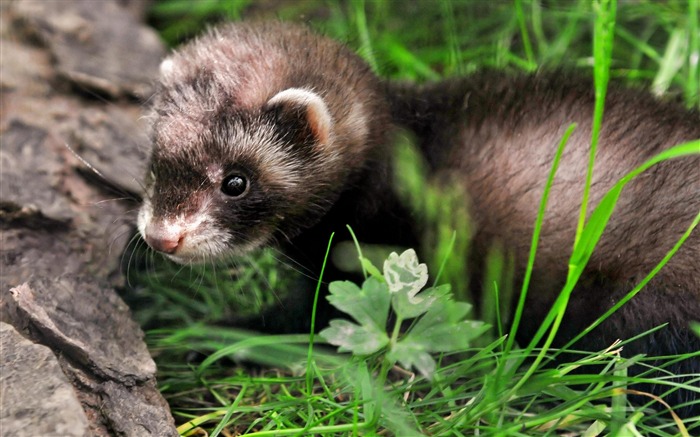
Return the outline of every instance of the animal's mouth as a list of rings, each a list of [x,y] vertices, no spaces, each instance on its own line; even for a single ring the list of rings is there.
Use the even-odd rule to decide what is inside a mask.
[[[224,245],[213,245],[213,250],[209,250],[184,247],[173,253],[166,253],[155,249],[149,246],[151,249],[177,264],[184,265],[221,264],[226,264],[235,259],[249,256],[253,253],[265,247],[269,239],[267,236],[261,236],[255,240],[237,244],[233,244],[229,242]]]
[[[199,264],[203,264],[207,262],[207,257],[203,255],[197,256],[193,255],[189,256],[185,256],[169,254],[165,254],[161,252],[160,253],[170,260],[178,264],[185,265]]]

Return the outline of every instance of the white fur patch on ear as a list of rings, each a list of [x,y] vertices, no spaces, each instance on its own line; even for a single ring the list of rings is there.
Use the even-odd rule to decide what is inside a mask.
[[[170,77],[175,69],[175,65],[174,61],[170,58],[165,58],[161,63],[159,69],[161,77],[166,78]]]
[[[298,88],[290,88],[280,92],[274,96],[267,102],[267,106],[282,105],[289,105],[299,107],[306,107],[306,113],[307,119],[315,138],[323,145],[328,144],[331,135],[332,121],[330,113],[327,106],[322,98],[317,94],[311,91]]]

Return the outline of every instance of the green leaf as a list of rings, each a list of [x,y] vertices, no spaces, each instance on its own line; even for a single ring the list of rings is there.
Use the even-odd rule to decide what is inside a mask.
[[[339,351],[344,352],[351,352],[356,355],[368,355],[376,352],[389,343],[389,339],[385,332],[370,325],[365,325],[361,326],[345,320],[339,319],[335,319],[330,322],[330,326],[318,334],[329,342],[329,343],[339,347]]]
[[[386,324],[388,315],[391,296],[388,290],[387,285],[376,278],[370,276],[363,284],[362,289],[353,283],[348,281],[340,281],[332,282],[329,286],[330,295],[326,297],[332,305],[341,311],[351,316],[358,322],[363,325],[370,325],[378,330],[383,331],[386,329]]]
[[[479,321],[462,320],[471,309],[471,305],[465,303],[452,301],[448,289],[431,303],[426,313],[401,340],[394,345],[388,354],[388,358],[398,361],[405,367],[414,367],[427,378],[431,378],[435,368],[435,363],[430,354],[437,352],[452,352],[466,349],[469,345],[470,341],[479,336],[490,327]]]
[[[413,249],[407,249],[400,256],[393,251],[384,263],[384,275],[391,293],[406,293],[410,299],[421,290],[426,284],[428,280],[427,266],[424,264],[419,264],[417,256]]]
[[[387,355],[388,360],[397,361],[405,368],[415,368],[426,378],[431,379],[435,371],[436,365],[435,361],[427,351],[424,344],[408,341],[402,341],[393,346]]]
[[[415,325],[401,341],[410,342],[422,345],[427,352],[451,352],[466,349],[471,341],[485,332],[490,327],[481,321],[462,320],[472,307],[467,303],[451,301],[447,296],[434,303],[431,308]]]
[[[428,279],[427,266],[419,263],[414,249],[404,251],[400,256],[392,252],[384,263],[384,274],[389,290],[392,294],[392,306],[400,320],[416,317],[428,310],[430,304],[442,295],[449,293],[449,287],[438,287],[417,295],[420,290],[426,285]]]
[[[471,311],[472,305],[465,302],[460,302],[452,300],[452,295],[446,293],[433,303],[426,315],[419,320],[411,331],[420,331],[423,327],[441,323],[455,323],[460,321]]]
[[[399,293],[393,294],[391,303],[394,310],[399,317],[403,320],[417,317],[426,312],[430,309],[434,302],[442,298],[450,293],[451,288],[449,284],[445,284],[440,286],[427,289],[415,296],[410,297],[405,293]]]

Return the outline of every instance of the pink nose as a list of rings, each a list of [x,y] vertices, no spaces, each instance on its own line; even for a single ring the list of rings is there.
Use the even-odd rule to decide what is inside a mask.
[[[144,233],[144,238],[150,247],[157,251],[168,254],[174,254],[177,250],[181,243],[184,235],[178,232],[169,232],[162,228],[157,226],[148,226]]]

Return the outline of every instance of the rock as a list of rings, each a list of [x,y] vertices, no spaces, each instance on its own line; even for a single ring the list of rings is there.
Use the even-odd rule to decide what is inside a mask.
[[[150,93],[151,86],[164,52],[163,46],[155,31],[144,26],[137,26],[133,15],[114,1],[101,1],[98,8],[92,1],[19,0],[14,7],[15,18],[26,23],[26,30],[30,31],[47,45],[57,62],[57,69],[59,73],[77,86],[113,97],[129,95],[145,99]]]
[[[146,348],[142,332],[114,288],[123,282],[120,258],[133,233],[134,212],[147,159],[147,133],[139,121],[143,112],[133,96],[146,97],[164,49],[151,30],[135,21],[133,14],[119,8],[117,1],[131,5],[131,0],[101,0],[98,7],[91,1],[20,0],[0,3],[0,41],[3,50],[0,59],[0,133],[2,169],[0,176],[0,320],[13,325],[2,327],[2,380],[0,423],[2,435],[33,436],[177,436],[169,408],[155,385],[155,365]]]
[[[0,429],[4,437],[17,436],[88,436],[88,421],[74,390],[64,374],[53,352],[47,347],[30,342],[21,336],[12,326],[0,322],[0,391]]]
[[[0,221],[9,226],[19,220],[27,222],[27,226],[38,228],[55,226],[65,228],[73,215],[67,199],[59,191],[59,173],[62,169],[60,157],[54,152],[45,148],[44,144],[47,134],[45,130],[15,119],[10,121],[2,136],[3,146],[0,155],[3,165],[3,171],[0,175]]]
[[[113,382],[106,382],[102,387],[101,408],[110,419],[111,427],[115,435],[124,436],[149,436],[176,437],[180,434],[175,430],[172,419],[169,415],[164,415],[162,411],[167,410],[167,405],[160,396],[152,397],[152,390],[143,390],[139,387],[132,388]]]
[[[31,276],[53,278],[65,274],[78,274],[86,269],[86,265],[90,263],[90,259],[94,259],[97,265],[104,263],[109,264],[109,260],[98,258],[105,255],[91,250],[79,236],[76,231],[62,232],[56,229],[38,229],[30,227],[18,227],[10,229],[3,229],[3,244],[0,250],[0,301],[6,303],[10,288],[27,281]],[[115,268],[108,265],[96,270],[109,270]],[[97,252],[103,252],[98,248]],[[6,317],[1,318],[6,321]]]
[[[150,143],[148,133],[149,126],[134,120],[140,119],[143,112],[141,108],[126,108],[115,106],[111,106],[99,111],[87,109],[80,112],[75,123],[70,127],[66,134],[72,148],[87,162],[102,174],[109,182],[124,194],[136,198],[140,196],[143,191],[141,182],[146,172],[146,165],[149,159]],[[86,169],[84,164],[80,163],[78,168]]]
[[[156,368],[143,341],[143,334],[136,323],[131,320],[129,309],[110,287],[101,287],[92,279],[64,276],[53,279],[45,278],[35,279],[12,289],[11,298],[18,314],[29,325],[34,337],[62,353],[67,360],[90,369],[96,378],[114,380],[130,387],[153,378]]]
[[[155,436],[177,435],[166,403],[159,394],[154,382],[155,366],[142,339],[143,334],[131,319],[129,309],[110,287],[100,287],[92,279],[77,277],[61,277],[56,280],[40,279],[13,288],[11,292],[11,312],[26,324],[25,329],[39,342],[61,352],[61,364],[64,371],[81,387],[83,406],[89,417],[100,417],[100,422],[91,424],[93,435]]]

